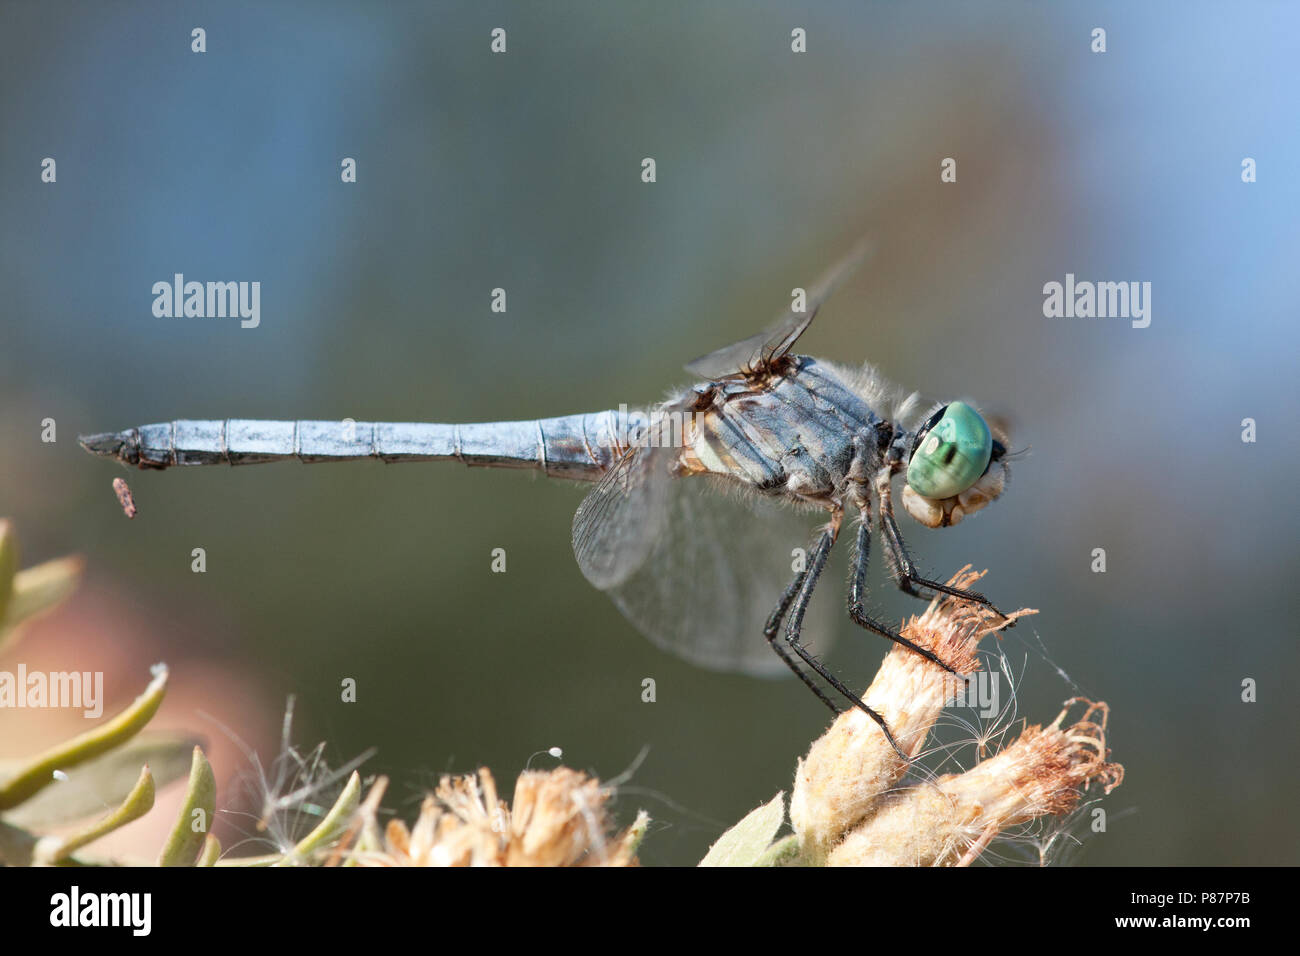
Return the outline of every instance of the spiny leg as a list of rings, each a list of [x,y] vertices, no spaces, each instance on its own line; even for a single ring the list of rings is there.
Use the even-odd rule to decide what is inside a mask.
[[[865,580],[868,563],[871,535],[870,514],[864,505],[856,541],[856,552],[853,558],[853,565],[848,604],[849,616],[855,623],[913,651],[954,675],[959,673],[930,650],[912,642],[893,629],[867,615],[864,606]]]
[[[893,512],[889,474],[883,473],[876,483],[877,495],[880,501],[882,540],[886,548],[891,573],[900,590],[910,595],[924,599],[928,597],[919,591],[918,587],[924,588],[984,606],[1005,619],[1006,615],[981,593],[955,587],[923,577],[918,572],[903,541],[900,530]]]
[[[778,604],[769,616],[764,628],[764,636],[770,646],[793,673],[825,704],[836,714],[840,713],[840,708],[808,674],[803,670],[782,645],[775,640],[791,603],[802,588],[807,572],[801,570],[784,592]]]
[[[812,654],[799,641],[802,623],[818,579],[821,575],[838,534],[840,515],[837,514],[814,548],[807,571],[801,573],[802,579],[794,596],[786,626],[785,641],[801,660],[854,706],[859,708],[878,724],[891,747],[905,760],[911,759],[898,745],[884,719],[864,702],[836,677]],[[801,677],[811,686],[806,675],[799,671]],[[830,704],[824,694],[818,692],[819,697]],[[781,658],[793,664],[784,653]],[[786,594],[794,590],[793,584]],[[773,640],[772,647],[779,647]]]

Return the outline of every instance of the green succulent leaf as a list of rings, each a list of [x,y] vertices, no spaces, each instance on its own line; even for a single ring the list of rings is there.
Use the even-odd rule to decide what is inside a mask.
[[[126,710],[95,728],[50,749],[30,762],[0,786],[0,810],[8,810],[21,804],[55,781],[55,772],[90,760],[125,743],[141,730],[155,714],[164,697],[168,673],[165,665],[159,664],[153,668],[154,677],[146,689]]]
[[[194,746],[188,790],[176,823],[160,853],[157,865],[165,867],[194,865],[197,857],[203,847],[215,814],[216,782],[212,770],[201,749]],[[196,824],[202,825],[196,830]]]
[[[76,850],[141,817],[153,807],[156,791],[152,777],[147,766],[142,770],[135,786],[120,806],[95,823],[71,835],[64,837],[44,837],[37,842],[34,853],[34,862],[49,865],[65,862]]]
[[[312,855],[329,847],[347,828],[360,806],[361,792],[361,780],[358,772],[353,771],[336,802],[318,826],[299,842],[277,865],[297,865],[309,861]]]
[[[45,829],[70,824],[102,812],[103,807],[119,803],[135,784],[140,766],[147,764],[159,789],[187,776],[191,769],[193,749],[202,742],[197,736],[176,732],[145,732],[119,747],[86,762],[57,785],[46,788],[5,814],[6,821],[31,829]],[[14,765],[0,768],[0,781],[6,778],[5,771],[16,770],[24,762],[15,760]]]
[[[0,624],[4,621],[13,591],[14,578],[18,571],[18,547],[16,535],[9,520],[0,520]]]
[[[48,610],[69,596],[77,587],[85,564],[80,557],[72,556],[57,559],[16,572],[11,578],[11,593],[0,597],[0,649],[1,651],[18,636],[18,625]],[[4,577],[5,557],[0,556],[0,582]],[[16,545],[12,559],[16,562]],[[5,549],[0,543],[0,553]]]
[[[221,844],[215,836],[208,834],[205,838],[202,849],[195,863],[195,867],[211,867],[215,865],[221,854]]]

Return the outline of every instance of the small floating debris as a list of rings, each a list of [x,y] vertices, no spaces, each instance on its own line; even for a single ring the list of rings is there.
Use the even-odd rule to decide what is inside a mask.
[[[137,508],[131,491],[124,478],[118,477],[113,480],[112,485],[122,509],[127,517],[133,519],[137,513]]]

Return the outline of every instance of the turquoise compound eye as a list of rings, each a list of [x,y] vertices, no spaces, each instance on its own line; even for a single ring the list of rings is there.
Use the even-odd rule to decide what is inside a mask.
[[[953,402],[946,406],[940,418],[922,438],[908,465],[906,476],[907,484],[918,494],[930,499],[946,499],[960,494],[972,486],[984,473],[989,463],[992,450],[992,436],[984,419],[970,406],[962,402]]]

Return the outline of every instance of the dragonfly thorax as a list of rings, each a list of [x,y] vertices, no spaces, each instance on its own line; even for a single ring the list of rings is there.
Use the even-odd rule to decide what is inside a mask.
[[[789,363],[788,372],[763,378],[741,377],[714,382],[688,393],[696,408],[681,459],[683,471],[725,477],[745,484],[762,493],[815,502],[829,501],[843,488],[854,456],[854,436],[864,429],[873,429],[881,419],[833,371],[802,355]]]

